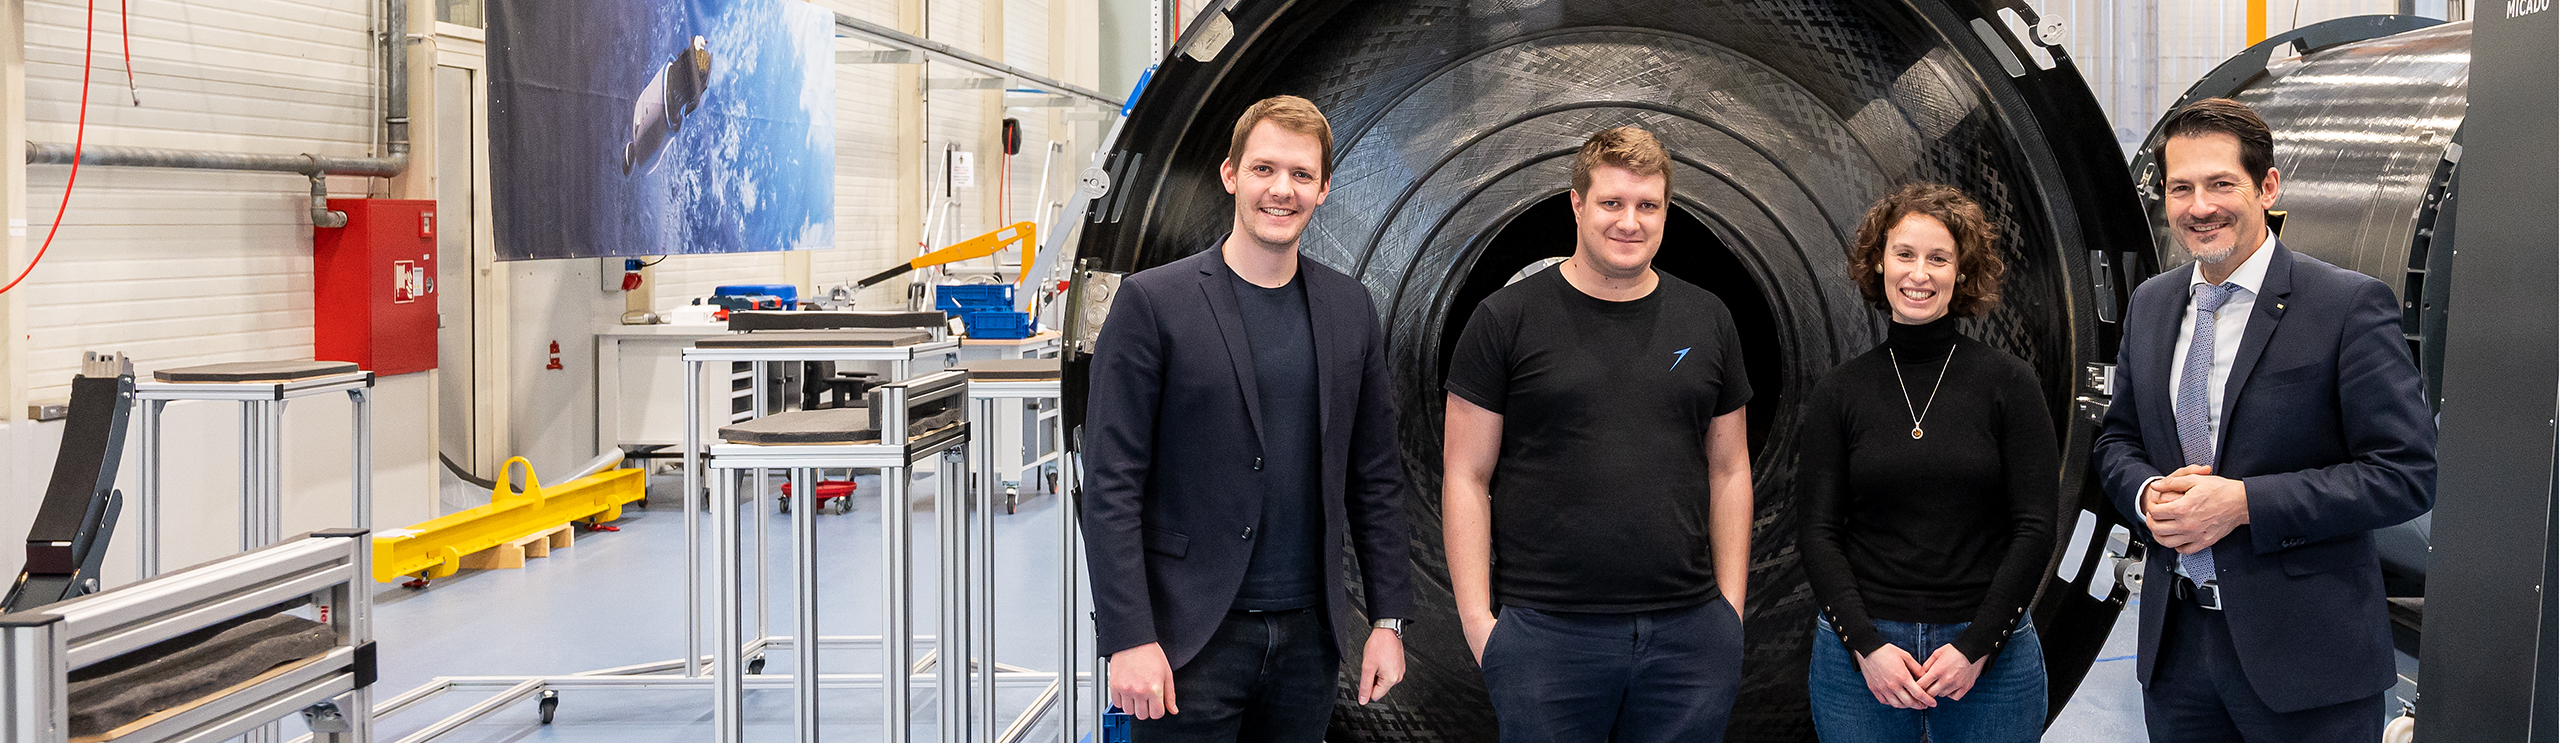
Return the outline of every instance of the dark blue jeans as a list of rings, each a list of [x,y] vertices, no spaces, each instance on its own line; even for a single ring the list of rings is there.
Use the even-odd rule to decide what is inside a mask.
[[[1133,720],[1132,740],[1141,743],[1229,743],[1239,741],[1282,743],[1320,743],[1328,725],[1334,699],[1340,654],[1317,608],[1270,612],[1231,611],[1199,654],[1174,671],[1174,702],[1181,712],[1153,720]]]
[[[1847,648],[1829,623],[1818,615],[1808,679],[1813,716],[1818,737],[1828,743],[1930,742],[1935,743],[2031,743],[2041,738],[2047,713],[2047,674],[2040,644],[2031,621],[2023,616],[2002,650],[1993,657],[1961,700],[1939,698],[1935,708],[1916,710],[1894,708],[1880,702],[1869,692],[1855,653]],[[1970,623],[1928,624],[1878,620],[1874,622],[1885,640],[1925,663],[1934,651],[1959,637]]]
[[[1742,626],[1732,606],[1719,597],[1701,606],[1626,614],[1545,612],[1504,606],[1483,652],[1483,672],[1504,743],[1588,743],[1721,742],[1741,678]]]

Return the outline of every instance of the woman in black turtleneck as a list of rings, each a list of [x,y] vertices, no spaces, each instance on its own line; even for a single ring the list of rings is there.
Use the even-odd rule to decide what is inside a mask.
[[[2051,549],[2058,498],[2059,449],[2037,379],[2023,360],[1957,332],[1955,318],[1983,314],[1996,303],[2003,269],[1995,228],[1976,203],[1946,185],[1912,185],[1887,197],[1868,211],[1852,252],[1851,275],[1871,304],[1890,313],[1887,342],[1836,368],[1810,395],[1801,432],[1800,499],[1804,564],[1821,607],[1808,681],[1817,733],[1827,743],[1931,740],[1940,743],[2038,740],[2046,715],[2046,674],[2028,610]]]

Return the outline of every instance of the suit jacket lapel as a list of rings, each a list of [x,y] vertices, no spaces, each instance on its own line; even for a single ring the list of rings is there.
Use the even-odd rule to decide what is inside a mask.
[[[1257,377],[1249,340],[1242,325],[1241,310],[1230,284],[1232,272],[1224,263],[1218,247],[1213,246],[1203,257],[1200,286],[1222,337],[1241,390],[1249,426],[1254,432],[1258,447],[1262,444]]]
[[[2185,465],[2183,448],[2177,445],[2175,403],[2180,371],[2174,363],[2178,334],[2183,325],[2193,322],[2186,287],[2192,283],[2194,267],[2190,265],[2174,270],[2179,291],[2168,298],[2165,307],[2155,311],[2161,313],[2163,322],[2154,323],[2148,333],[2159,352],[2155,358],[2143,360],[2153,379],[2162,380],[2156,400],[2148,399],[2141,401],[2145,412],[2144,431],[2168,431],[2170,446],[2155,456],[2162,461],[2176,464],[2162,468],[2164,472]]]
[[[2291,253],[2280,241],[2273,244],[2266,273],[2235,356],[2232,369],[2225,383],[2218,419],[2220,423],[2216,438],[2216,452],[2224,451],[2232,429],[2232,412],[2250,377],[2283,315],[2286,299],[2290,293],[2290,278],[2293,262]]]
[[[1330,402],[1336,399],[1331,374],[1327,373],[1340,358],[1342,352],[1333,343],[1337,330],[1327,316],[1332,297],[1325,287],[1321,287],[1306,270],[1307,260],[1301,254],[1299,275],[1308,304],[1317,384],[1320,441],[1331,441],[1329,437],[1333,408]]]

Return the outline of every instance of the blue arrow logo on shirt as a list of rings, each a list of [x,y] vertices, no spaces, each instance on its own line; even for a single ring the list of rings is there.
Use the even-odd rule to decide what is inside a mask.
[[[1691,351],[1691,348],[1684,348],[1675,351],[1675,362],[1670,370],[1675,370],[1680,363],[1685,360],[1685,355]]]

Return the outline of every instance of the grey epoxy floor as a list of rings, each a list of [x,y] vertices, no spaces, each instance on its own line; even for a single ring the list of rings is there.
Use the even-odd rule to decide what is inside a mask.
[[[678,658],[682,652],[682,513],[665,500],[676,488],[653,488],[655,509],[627,511],[618,533],[580,533],[576,545],[516,570],[467,571],[417,591],[385,585],[377,594],[376,631],[382,650],[377,699],[385,699],[441,676],[563,674]],[[554,725],[540,725],[532,702],[518,703],[443,738],[452,741],[697,741],[711,739],[709,695],[699,691],[564,690]],[[1026,498],[1017,514],[997,516],[997,662],[1047,670],[1057,666],[1058,520],[1055,498]],[[826,634],[878,634],[880,530],[876,477],[863,476],[852,513],[821,515],[821,631]],[[2133,678],[2134,613],[2127,610],[2080,690],[2043,739],[2079,743],[2132,743],[2145,740],[2139,690]],[[849,689],[826,691],[822,725],[828,739],[880,740],[878,691]],[[376,730],[382,740],[395,740],[489,696],[459,690],[384,721]],[[790,691],[749,691],[750,738],[761,740],[788,739]],[[774,632],[786,635],[792,614],[787,555],[777,548],[772,561]],[[935,556],[931,499],[920,497],[914,511],[914,565],[927,575]],[[877,651],[829,650],[820,659],[829,674],[876,671]],[[936,695],[921,688],[910,697],[920,740],[929,740]],[[1037,693],[1038,686],[1007,686],[998,697],[1004,725]],[[917,631],[930,633],[936,616],[931,585],[918,585],[915,612]],[[2404,680],[2392,698],[2408,699],[2416,661],[2404,653],[2400,658]],[[1057,741],[1054,718],[1043,718],[1028,740]],[[789,674],[791,658],[777,650],[766,670]],[[788,515],[770,516],[775,537],[787,535]],[[931,494],[931,474],[916,480],[916,493]]]
[[[515,570],[465,571],[418,591],[383,583],[376,593],[376,634],[382,650],[378,702],[444,676],[561,675],[683,657],[683,512],[671,502],[676,487],[652,487],[652,509],[626,509],[619,533],[578,533],[576,543]],[[698,741],[712,738],[710,695],[700,691],[567,690],[552,725],[540,725],[532,702],[516,704],[442,739],[453,741]],[[1054,497],[1027,498],[1014,515],[997,514],[997,662],[1047,671],[1057,668],[1058,516]],[[878,635],[881,627],[881,530],[877,477],[858,477],[857,506],[848,514],[820,514],[820,633],[828,635]],[[829,739],[878,740],[880,699],[878,690],[826,690],[821,724]],[[454,691],[378,724],[378,738],[395,741],[491,695],[484,692]],[[751,739],[787,740],[791,714],[789,689],[747,693]],[[929,471],[915,481],[913,564],[918,575],[930,575],[937,555]],[[787,542],[778,541],[770,562],[772,632],[789,635],[793,615]],[[878,650],[831,649],[820,654],[825,673],[874,673],[881,659]],[[1000,685],[1001,728],[1038,694],[1040,685]],[[916,584],[913,623],[919,633],[932,634],[937,615],[932,584]],[[928,740],[937,698],[926,684],[909,697],[920,740]],[[795,666],[786,649],[773,651],[765,671],[788,675]],[[787,540],[789,515],[769,516],[773,538]],[[1045,719],[1030,740],[1056,740],[1056,726]]]

